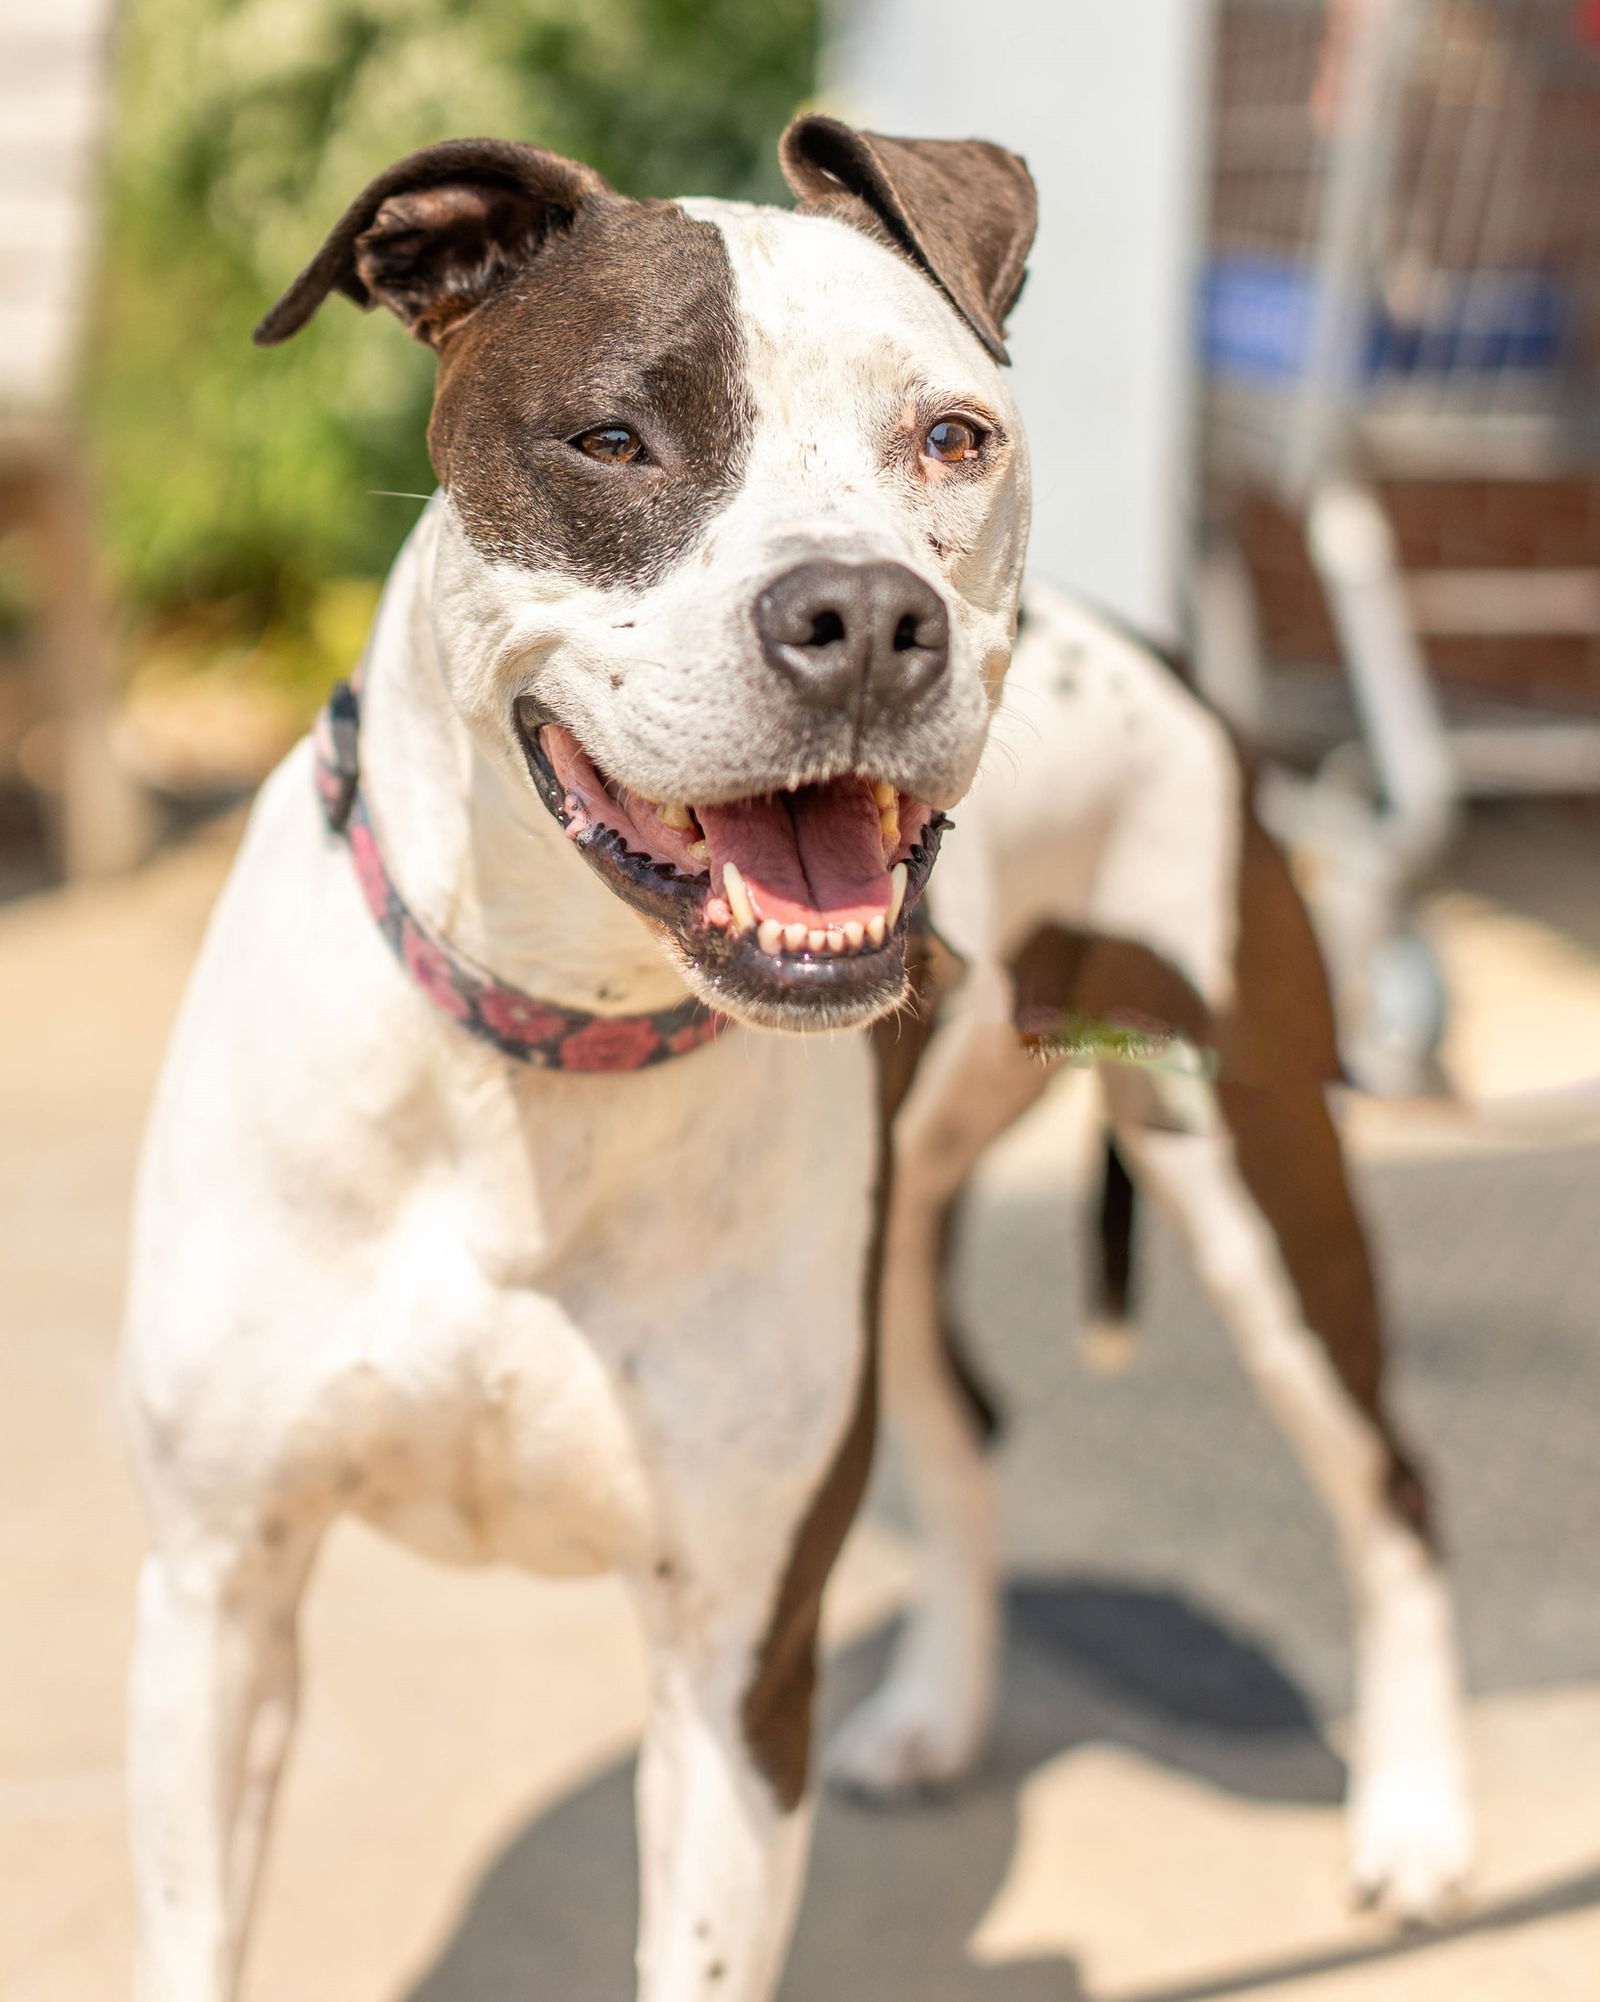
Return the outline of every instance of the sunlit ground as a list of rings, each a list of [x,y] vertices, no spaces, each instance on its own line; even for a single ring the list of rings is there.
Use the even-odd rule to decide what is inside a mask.
[[[1593,2002],[1600,1942],[1600,1146],[1571,1136],[1533,1144],[1383,1107],[1355,1118],[1365,1193],[1390,1263],[1403,1416],[1437,1466],[1462,1588],[1485,1836],[1483,1869],[1460,1927],[1404,1939],[1345,1910],[1340,1881],[1338,1722],[1348,1687],[1347,1633],[1326,1534],[1287,1454],[1252,1403],[1176,1252],[1149,1233],[1142,1350],[1126,1378],[1093,1377],[1076,1353],[1066,1160],[1072,1107],[1058,1099],[992,1164],[963,1249],[962,1286],[982,1357],[1016,1413],[1006,1455],[1015,1632],[1000,1733],[987,1771],[953,1801],[894,1817],[827,1807],[786,2002],[910,1995],[988,2002],[1167,2002],[1233,1994],[1321,2002]],[[0,1316],[0,1992],[11,2002],[92,2002],[124,1991],[129,1919],[120,1784],[121,1686],[141,1525],[117,1449],[109,1376],[129,1173],[152,1070],[229,841],[213,833],[119,887],[55,894],[0,909]],[[353,1529],[334,1538],[308,1608],[309,1698],[257,1940],[251,2002],[613,2002],[627,1991],[633,1862],[627,1763],[641,1708],[640,1666],[620,1598],[608,1583],[560,1587],[432,1570]],[[1521,873],[1557,880],[1512,827],[1471,850],[1472,884],[1441,899],[1435,920],[1460,995],[1452,1058],[1470,1090],[1521,1089],[1600,1069],[1600,950],[1548,897],[1538,919],[1508,912]],[[867,1685],[908,1567],[888,1496],[857,1538],[836,1599],[833,1708]]]

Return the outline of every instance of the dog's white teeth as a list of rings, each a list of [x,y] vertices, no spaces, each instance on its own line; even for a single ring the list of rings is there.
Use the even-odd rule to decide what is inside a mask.
[[[693,817],[687,807],[678,801],[655,805],[655,812],[662,823],[668,827],[680,831],[686,831],[694,825]]]
[[[904,904],[908,883],[908,874],[907,865],[903,862],[896,865],[891,872],[891,897],[887,915],[887,925],[892,928],[898,920]]]
[[[809,952],[815,955],[843,956],[861,950],[865,944],[882,945],[889,921],[880,913],[867,921],[853,920],[823,927],[809,927],[799,922],[781,923],[770,918],[747,922],[743,913],[752,909],[746,887],[736,868],[724,864],[724,881],[731,918],[736,929],[750,929],[752,922],[760,950],[771,956]]]
[[[741,874],[732,861],[723,864],[723,888],[736,928],[742,931],[755,929],[757,922],[753,905]]]
[[[898,793],[896,788],[887,781],[880,779],[872,782],[872,792],[875,803],[881,812],[898,805]]]
[[[698,840],[688,845],[686,852],[689,858],[702,865],[709,865],[710,859],[710,852],[708,844],[703,840]]]

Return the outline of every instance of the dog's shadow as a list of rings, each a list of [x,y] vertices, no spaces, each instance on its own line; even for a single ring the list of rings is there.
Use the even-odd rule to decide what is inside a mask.
[[[1324,1804],[1342,1797],[1344,1774],[1299,1692],[1267,1655],[1173,1595],[1101,1583],[1060,1581],[1020,1586],[1011,1593],[1006,1683],[994,1748],[980,1775],[946,1799],[888,1813],[829,1797],[822,1804],[810,1881],[781,2002],[836,2002],[842,1997],[916,1994],[924,2002],[1077,2002],[1086,1994],[1068,1960],[977,1966],[965,1945],[1005,1877],[1014,1851],[1018,1787],[1043,1762],[1084,1740],[1115,1741],[1241,1795],[1263,1800]],[[635,1911],[632,1762],[614,1768],[527,1826],[489,1867],[452,1938],[408,1998],[412,2002],[613,2002],[631,1994]],[[830,1666],[826,1708],[834,1718],[873,1686],[884,1659],[881,1635]]]

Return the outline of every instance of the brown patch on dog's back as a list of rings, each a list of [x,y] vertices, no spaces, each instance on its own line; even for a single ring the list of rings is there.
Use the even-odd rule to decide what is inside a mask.
[[[1142,1033],[1183,1037],[1202,1048],[1213,1041],[1213,1019],[1206,1003],[1182,973],[1141,942],[1050,923],[1042,926],[1024,942],[1010,964],[1014,987],[1014,1019],[1026,1042],[1047,1052],[1053,1030],[1075,1015]]]
[[[1248,773],[1241,772],[1241,843],[1234,1007],[1216,1016],[1181,972],[1139,943],[1045,925],[1026,942],[1013,962],[1018,1027],[1025,1033],[1074,1014],[1180,1035],[1217,1058],[1216,1102],[1232,1137],[1239,1173],[1273,1233],[1308,1327],[1317,1335],[1351,1398],[1372,1423],[1389,1458],[1388,1491],[1393,1506],[1420,1534],[1428,1534],[1426,1486],[1389,1420],[1384,1398],[1382,1316],[1366,1235],[1348,1180],[1341,1144],[1327,1103],[1327,1089],[1341,1077],[1334,1013],[1320,948],[1283,856],[1259,824],[1250,802]]]
[[[1367,1238],[1354,1198],[1326,1090],[1342,1076],[1331,992],[1316,935],[1283,856],[1254,815],[1247,773],[1243,785],[1235,1010],[1218,1027],[1218,1101],[1233,1138],[1240,1174],[1271,1226],[1309,1327],[1318,1335],[1348,1392],[1375,1425],[1389,1456],[1387,1484],[1390,1503],[1418,1534],[1431,1540],[1428,1487],[1389,1419],[1384,1396],[1383,1315]]]
[[[1281,852],[1262,827],[1250,801],[1250,775],[1241,774],[1241,849],[1238,870],[1238,931],[1234,970],[1236,997],[1234,1008],[1217,1023],[1216,1046],[1222,1075],[1239,1083],[1294,1080],[1322,1085],[1338,1082],[1343,1075],[1331,995],[1323,960],[1309,916]]]
[[[753,424],[732,271],[720,231],[669,203],[637,203],[610,196],[584,204],[566,232],[551,236],[521,274],[444,339],[429,444],[436,470],[473,541],[486,555],[533,569],[562,569],[584,582],[605,586],[648,584],[681,560],[738,486]],[[627,423],[640,434],[655,464],[608,464],[587,458],[567,441],[605,422]]]

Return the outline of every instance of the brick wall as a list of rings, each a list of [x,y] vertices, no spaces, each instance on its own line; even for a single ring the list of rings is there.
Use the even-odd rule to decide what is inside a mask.
[[[1386,487],[1384,496],[1407,568],[1600,568],[1600,479],[1544,482],[1420,482]],[[1445,685],[1539,706],[1600,714],[1600,635],[1519,637],[1430,637],[1426,642],[1429,660]],[[1305,551],[1301,526],[1286,510],[1257,495],[1245,503],[1240,529],[1259,597],[1265,642],[1272,659],[1285,666],[1333,664],[1338,654],[1321,589]]]

